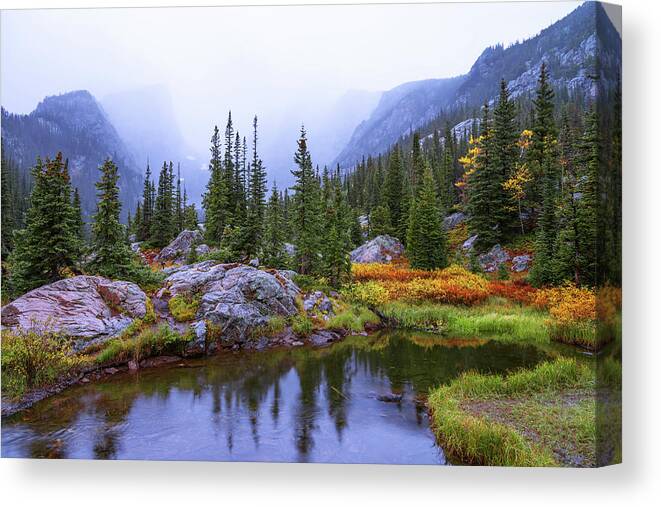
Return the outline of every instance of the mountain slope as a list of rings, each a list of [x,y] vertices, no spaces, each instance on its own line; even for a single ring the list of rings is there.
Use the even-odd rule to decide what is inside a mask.
[[[187,146],[179,129],[172,106],[172,102],[168,89],[162,84],[115,93],[104,97],[100,101],[110,120],[142,169],[149,159],[152,168],[158,169],[164,161],[172,161],[176,164],[180,162],[181,176],[186,187],[189,200],[199,204],[208,178],[206,154],[202,157]]]
[[[430,80],[407,83],[385,93],[379,105],[368,120],[359,125],[346,147],[336,159],[345,169],[350,167],[366,155],[375,155],[384,151],[411,130],[419,129],[444,112],[465,110],[465,118],[486,101],[491,101],[497,96],[501,78],[506,80],[513,97],[534,93],[541,64],[546,61],[554,88],[593,99],[597,92],[594,77],[598,76],[602,85],[612,90],[621,66],[621,50],[620,37],[601,4],[587,1],[565,17],[540,32],[537,36],[506,48],[501,45],[487,48],[474,63],[467,74],[447,80]]]
[[[102,109],[89,92],[82,90],[45,98],[29,115],[13,115],[2,109],[2,136],[6,153],[19,167],[21,171],[29,171],[38,157],[53,158],[60,150],[68,160],[72,184],[79,189],[83,213],[89,217],[96,212],[96,193],[95,184],[100,174],[99,168],[108,156],[118,165],[120,196],[123,205],[122,217],[126,216],[128,209],[134,209],[140,195],[142,186],[142,176],[131,154]]]

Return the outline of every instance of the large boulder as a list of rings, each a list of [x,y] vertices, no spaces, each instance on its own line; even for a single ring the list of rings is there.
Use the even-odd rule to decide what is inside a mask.
[[[251,331],[267,324],[271,318],[278,316],[288,317],[297,314],[296,298],[300,291],[291,280],[276,270],[265,271],[250,266],[238,264],[218,264],[213,261],[207,261],[180,268],[172,273],[165,281],[165,288],[173,296],[179,294],[189,294],[200,298],[196,319],[208,321],[219,329],[220,341],[223,346],[244,345],[252,336]]]
[[[168,245],[164,247],[155,259],[156,261],[161,262],[173,261],[174,262],[184,262],[186,258],[189,254],[192,248],[203,242],[203,235],[197,230],[184,230]]]
[[[404,254],[404,245],[397,239],[388,235],[381,235],[362,245],[350,253],[351,261],[355,263],[387,263],[399,258]]]
[[[102,277],[81,275],[52,283],[30,291],[2,308],[1,320],[3,328],[30,330],[28,329],[47,330],[74,338],[74,348],[78,349],[91,343],[102,342],[119,333],[135,319],[145,317],[147,310],[147,296],[136,284],[123,281],[111,281]]]

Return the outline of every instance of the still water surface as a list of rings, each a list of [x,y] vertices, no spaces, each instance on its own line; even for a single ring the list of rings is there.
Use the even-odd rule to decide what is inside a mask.
[[[167,367],[117,375],[99,383],[75,387],[2,421],[2,457],[311,462],[419,464],[445,464],[443,451],[434,441],[423,399],[429,388],[449,381],[465,370],[498,373],[537,363],[549,357],[538,348],[483,340],[455,340],[418,333],[386,332],[367,337],[350,337],[326,349],[273,350],[257,353],[232,353],[202,360],[186,361]],[[401,402],[383,402],[378,397],[402,393]]]

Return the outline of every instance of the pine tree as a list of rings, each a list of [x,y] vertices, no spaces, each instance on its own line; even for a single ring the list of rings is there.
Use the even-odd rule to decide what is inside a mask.
[[[93,260],[89,263],[88,268],[93,273],[112,278],[118,278],[125,277],[134,271],[134,257],[125,239],[125,229],[120,222],[121,204],[119,198],[119,191],[117,183],[119,178],[116,165],[108,158],[100,168],[102,175],[96,186],[98,193],[97,212],[94,217],[94,221],[92,225],[92,250],[94,254]]]
[[[399,148],[395,146],[390,155],[387,169],[385,177],[384,188],[383,203],[388,209],[393,235],[403,242],[406,235],[406,231],[408,227],[408,222],[404,212],[404,196],[405,188],[404,177]]]
[[[423,179],[425,164],[424,156],[423,156],[421,148],[421,142],[419,132],[416,131],[413,135],[412,141],[411,162],[411,167],[410,176],[413,192],[415,194],[419,185],[420,185]]]
[[[26,228],[16,232],[14,239],[15,247],[10,256],[9,262],[11,266],[10,287],[17,294],[21,294],[38,286],[55,281],[62,277],[64,271],[73,268],[79,254],[79,244],[74,225],[74,216],[71,200],[71,191],[69,175],[62,158],[62,154],[58,153],[54,160],[47,159],[44,164],[38,157],[36,165],[32,170],[34,184],[26,217]]]
[[[139,222],[140,226],[136,229],[136,234],[138,241],[145,241],[149,239],[151,232],[153,209],[153,197],[151,173],[149,164],[147,164],[143,189],[142,206],[142,216]]]
[[[258,139],[257,130],[257,116],[255,116],[253,122],[253,159],[251,165],[249,190],[250,194],[248,205],[248,218],[246,226],[250,229],[246,246],[247,254],[252,256],[260,250],[263,233],[265,209],[266,205],[265,199],[266,191],[266,172],[262,160],[258,157],[257,144]]]
[[[494,194],[490,197],[492,202],[493,212],[492,220],[496,227],[499,234],[498,242],[502,242],[510,238],[516,226],[516,216],[508,201],[508,196],[504,184],[515,171],[518,154],[518,130],[515,122],[516,114],[515,104],[510,100],[510,95],[505,81],[501,80],[500,94],[498,102],[494,111],[493,132],[493,190]]]
[[[447,267],[447,240],[442,223],[440,209],[434,187],[434,179],[429,165],[425,164],[422,180],[416,197],[412,203],[410,214],[410,220],[408,232],[407,251],[412,268],[430,270]]]
[[[301,127],[301,136],[298,141],[298,149],[294,158],[297,168],[291,171],[295,179],[292,223],[294,235],[294,243],[296,248],[297,270],[300,274],[312,274],[317,272],[319,268],[319,258],[321,243],[321,194],[318,180],[315,173],[307,146],[307,140],[305,128]]]
[[[174,224],[174,220],[172,204],[172,166],[164,162],[161,170],[159,174],[158,188],[154,205],[154,210],[149,243],[156,248],[165,247],[173,238]]]
[[[73,229],[79,242],[81,248],[85,241],[85,228],[82,216],[82,212],[81,203],[79,192],[77,186],[74,190],[72,205],[73,221]]]
[[[326,238],[322,245],[323,273],[332,287],[339,287],[344,280],[350,275],[351,267],[349,253],[351,249],[350,220],[350,211],[342,193],[340,184],[338,180],[330,181],[328,183],[331,188],[331,195],[329,195],[329,205],[326,211],[324,229],[326,233]]]
[[[207,242],[212,245],[219,245],[221,241],[223,233],[228,221],[227,210],[228,203],[227,198],[226,183],[224,178],[221,157],[221,150],[219,130],[216,125],[211,140],[211,156],[209,166],[210,177],[207,186],[207,190],[203,197],[203,207],[205,211],[205,234]]]
[[[10,176],[11,166],[9,161],[5,157],[4,143],[3,142],[0,153],[1,158],[0,163],[1,193],[1,212],[0,210],[1,224],[0,228],[1,236],[1,258],[4,261],[12,249],[13,245],[13,233],[15,225],[15,218],[14,200],[15,202],[14,190],[10,182]]]
[[[390,213],[388,207],[381,205],[373,209],[370,215],[370,223],[369,234],[370,238],[382,235],[392,235],[392,227]]]
[[[556,261],[558,228],[556,210],[559,193],[559,173],[557,165],[557,148],[556,131],[553,115],[553,101],[554,93],[549,83],[545,65],[543,64],[541,70],[536,98],[534,102],[535,110],[532,145],[529,151],[530,164],[533,168],[533,175],[541,193],[541,203],[537,226],[535,249],[535,260],[530,275],[532,283],[539,286],[556,282],[557,270]]]
[[[183,222],[184,212],[184,208],[182,199],[181,184],[181,180],[180,165],[178,162],[177,169],[177,175],[176,194],[175,199],[176,221],[176,230],[175,234],[181,233],[184,227]]]
[[[470,233],[478,236],[475,246],[479,251],[486,250],[501,241],[502,232],[499,228],[498,218],[507,199],[503,183],[497,168],[494,153],[494,132],[490,124],[489,108],[486,102],[483,108],[483,116],[480,125],[480,133],[477,144],[477,150],[473,172],[467,180],[467,208],[469,212],[469,218],[468,222]]]
[[[275,268],[283,268],[287,266],[288,257],[287,257],[284,246],[285,239],[284,234],[284,223],[280,198],[277,186],[274,182],[269,200],[267,205],[265,214],[264,235],[261,253],[261,260],[264,265]]]

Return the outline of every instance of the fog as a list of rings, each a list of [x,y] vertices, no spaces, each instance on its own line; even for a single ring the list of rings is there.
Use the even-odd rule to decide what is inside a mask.
[[[1,103],[11,113],[29,113],[44,96],[85,88],[98,99],[156,85],[169,91],[172,113],[187,149],[201,161],[206,157],[209,139],[214,123],[223,129],[229,109],[240,132],[248,136],[253,115],[258,114],[263,155],[271,177],[286,178],[301,122],[308,127],[314,159],[316,146],[322,159],[329,159],[334,148],[322,147],[335,129],[352,129],[360,119],[333,118],[334,125],[322,125],[332,114],[334,105],[348,90],[383,91],[408,81],[465,74],[485,47],[498,43],[508,44],[534,35],[575,8],[578,2],[533,3],[345,6],[96,9],[3,11],[1,17]],[[373,105],[365,106],[367,115]]]

